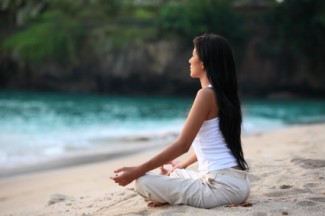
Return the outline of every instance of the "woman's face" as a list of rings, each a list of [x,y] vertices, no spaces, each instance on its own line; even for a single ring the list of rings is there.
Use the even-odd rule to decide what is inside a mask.
[[[196,51],[196,48],[194,48],[193,51],[192,56],[189,60],[190,66],[190,74],[192,78],[201,78],[205,73],[203,63],[199,58]]]

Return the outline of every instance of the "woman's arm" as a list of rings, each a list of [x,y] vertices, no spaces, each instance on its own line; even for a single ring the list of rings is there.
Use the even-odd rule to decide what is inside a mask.
[[[146,162],[138,166],[134,167],[126,167],[120,168],[114,171],[115,175],[110,178],[120,185],[124,186],[130,183],[135,179],[145,174],[145,173],[171,161],[188,151],[195,137],[203,123],[206,119],[210,111],[211,90],[207,89],[202,89],[198,91],[198,92],[191,109],[184,126],[177,140],[157,155]]]
[[[197,161],[197,158],[195,152],[193,152],[191,156],[185,160],[186,161],[181,162],[181,167],[179,168],[184,168],[184,169],[186,168]]]
[[[177,162],[173,161],[167,163],[172,165],[172,168],[168,170],[169,169],[165,169],[162,165],[160,168],[161,174],[164,175],[168,175],[168,176],[176,169],[185,169],[189,166],[197,161],[197,158],[195,152],[193,152],[190,157],[189,157],[185,160],[181,162]]]

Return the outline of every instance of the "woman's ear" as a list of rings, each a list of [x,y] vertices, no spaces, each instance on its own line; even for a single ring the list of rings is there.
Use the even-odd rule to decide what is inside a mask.
[[[204,72],[205,70],[205,68],[203,62],[201,60],[201,68]]]

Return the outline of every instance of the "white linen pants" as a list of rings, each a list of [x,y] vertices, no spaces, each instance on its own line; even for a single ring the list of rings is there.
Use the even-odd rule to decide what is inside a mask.
[[[200,208],[211,208],[228,204],[239,204],[244,202],[248,197],[250,193],[250,185],[247,172],[231,168],[213,171],[203,175],[195,171],[182,169],[175,169],[171,176],[167,176],[151,173],[147,173],[143,176],[138,178],[135,183],[135,190],[144,197],[152,201],[160,203],[167,203],[175,205],[182,204]]]

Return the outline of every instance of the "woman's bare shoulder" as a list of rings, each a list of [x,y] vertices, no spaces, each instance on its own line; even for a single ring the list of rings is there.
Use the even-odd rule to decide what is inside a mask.
[[[219,113],[216,96],[214,90],[211,88],[203,88],[199,90],[197,94],[198,101],[200,101],[206,107],[207,107],[208,116],[207,117],[208,119],[216,117]]]
[[[210,99],[215,98],[215,93],[213,89],[211,88],[201,88],[197,93],[197,97],[201,97],[206,99]]]

